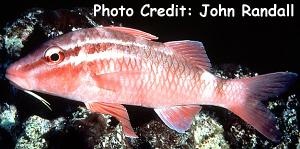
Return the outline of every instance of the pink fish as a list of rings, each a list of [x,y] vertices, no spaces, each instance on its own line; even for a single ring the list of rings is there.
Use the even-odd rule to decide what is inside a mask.
[[[211,65],[201,42],[188,40],[180,41],[174,41],[163,43],[154,41],[157,37],[139,30],[122,27],[96,27],[76,31],[68,33],[44,43],[32,53],[12,64],[7,70],[6,76],[11,82],[25,90],[30,90],[49,94],[86,103],[86,107],[93,112],[109,114],[117,118],[122,124],[125,135],[131,137],[137,137],[133,130],[126,110],[123,105],[132,105],[153,108],[164,123],[170,128],[182,133],[189,129],[194,116],[201,110],[201,105],[213,105],[225,108],[233,112],[269,139],[277,142],[280,138],[280,132],[276,129],[273,114],[260,102],[271,97],[277,96],[286,91],[288,86],[296,79],[297,74],[289,72],[277,72],[249,78],[225,80],[210,74]]]

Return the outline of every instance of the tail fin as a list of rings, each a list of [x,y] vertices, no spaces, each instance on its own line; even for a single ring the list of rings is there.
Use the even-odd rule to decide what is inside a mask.
[[[244,91],[244,99],[239,99],[244,101],[239,105],[231,105],[230,110],[252,126],[266,137],[271,140],[276,142],[280,140],[280,132],[275,126],[275,118],[273,114],[259,101],[263,100],[267,100],[268,98],[277,96],[286,91],[289,86],[294,82],[297,77],[297,73],[283,72],[279,72],[275,73],[271,73],[250,78],[244,78],[237,81],[242,81],[245,86]]]

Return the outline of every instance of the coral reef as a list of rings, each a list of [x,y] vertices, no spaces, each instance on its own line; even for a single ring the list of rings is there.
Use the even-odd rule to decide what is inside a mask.
[[[12,105],[4,104],[4,105],[0,107],[0,127],[4,128],[5,130],[9,132],[13,131],[13,129],[16,125],[18,120],[17,119],[17,111],[16,107]]]
[[[97,148],[242,148],[258,148],[262,147],[267,148],[299,148],[300,133],[299,130],[299,95],[291,93],[265,103],[277,118],[277,125],[283,134],[281,142],[275,143],[268,140],[239,118],[227,110],[221,108],[209,106],[203,106],[203,109],[195,118],[191,128],[185,133],[180,134],[170,129],[159,120],[157,116],[144,116],[138,117],[133,120],[133,126],[139,137],[138,139],[124,137],[121,127],[115,119],[108,115],[91,113],[84,108],[76,108],[81,104],[77,103],[71,106],[70,101],[64,101],[69,106],[62,106],[67,114],[63,114],[57,110],[63,103],[55,101],[50,101],[54,107],[53,113],[58,113],[52,118],[47,117],[47,112],[39,112],[26,114],[28,109],[19,106],[15,106],[16,102],[4,103],[5,100],[1,101],[0,114],[0,148]],[[84,8],[77,8],[70,10],[58,10],[52,11],[40,9],[33,9],[28,11],[4,28],[5,32],[0,37],[0,50],[1,54],[0,69],[0,84],[4,91],[9,91],[10,86],[8,81],[4,79],[5,70],[9,63],[18,57],[26,55],[32,48],[45,40],[49,39],[73,30],[100,25],[110,25],[115,23],[108,18],[95,18]],[[253,76],[258,75],[245,67],[234,65],[221,65],[213,69],[217,76],[228,79]],[[130,113],[131,118],[136,116],[138,113],[155,115],[153,111],[145,113],[146,109],[140,109],[143,110],[135,113]],[[8,98],[12,100],[21,100],[7,95],[0,94],[0,99]],[[22,100],[28,100],[28,97],[22,95]],[[128,110],[133,112],[135,107],[129,107]],[[138,122],[142,119],[146,119],[144,122]]]
[[[32,148],[46,148],[48,147],[46,141],[42,136],[43,135],[49,131],[51,126],[50,123],[50,121],[48,120],[43,119],[37,116],[32,116],[23,124],[24,128],[24,132],[23,135],[20,136],[17,141],[16,144],[15,148],[17,149]]]
[[[21,51],[24,46],[23,42],[26,42],[31,34],[32,34],[34,30],[34,26],[38,23],[38,16],[43,13],[43,10],[39,9],[34,9],[27,12],[23,15],[10,25],[4,28],[5,32],[4,36],[3,34],[4,42],[4,46],[7,51],[7,53],[13,56],[15,56],[17,57],[21,55]]]
[[[205,112],[200,112],[200,114],[196,116],[192,126],[192,132],[195,142],[193,147],[191,148],[205,148],[224,149],[229,148],[228,142],[225,139],[223,134],[224,132],[223,126],[219,123],[213,115],[209,114],[205,114]]]
[[[187,132],[181,134],[169,128],[159,120],[153,120],[138,128],[137,129],[138,135],[141,137],[137,139],[129,139],[131,147],[136,148],[195,148],[229,148],[229,146],[223,135],[223,127],[218,123],[214,117],[204,112],[202,112],[196,115],[191,127]]]

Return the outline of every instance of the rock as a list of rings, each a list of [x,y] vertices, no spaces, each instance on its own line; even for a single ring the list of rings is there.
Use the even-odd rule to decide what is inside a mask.
[[[23,131],[17,139],[15,148],[19,149],[28,148],[64,148],[70,146],[76,146],[78,147],[95,149],[99,148],[125,148],[125,138],[123,134],[122,129],[120,125],[110,125],[111,119],[112,117],[108,115],[92,114],[84,108],[79,107],[78,110],[73,113],[73,117],[69,119],[62,118],[62,117],[51,120],[44,119],[40,117],[35,115],[28,118],[23,124]],[[68,142],[68,140],[72,140],[72,142]],[[79,138],[74,138],[75,135]],[[74,140],[79,140],[75,142]]]
[[[128,139],[130,146],[134,148],[171,148],[180,147],[184,148],[189,147],[192,145],[188,143],[192,141],[193,141],[191,133],[182,133],[184,134],[177,133],[169,128],[164,124],[159,121],[153,120],[143,126],[140,126],[136,131],[139,137],[138,139],[130,138]]]
[[[191,147],[194,148],[201,148],[205,149],[207,148],[222,149],[226,149],[230,148],[228,143],[223,135],[224,131],[223,126],[218,122],[217,121],[215,117],[208,113],[207,115],[205,112],[200,112],[200,114],[196,115],[195,119],[191,128],[194,140],[194,146]]]
[[[4,105],[0,107],[0,127],[3,128],[7,131],[11,133],[16,125],[17,125],[18,120],[17,111],[16,107],[12,105],[4,104]]]
[[[67,124],[61,133],[65,137],[59,138],[68,140],[70,136],[67,134],[76,134],[80,139],[79,146],[82,146],[82,148],[100,149],[101,148],[125,148],[125,138],[123,134],[121,126],[117,124],[118,125],[111,125],[112,119],[111,115],[99,114],[91,113],[84,108],[79,108],[79,110],[74,113],[73,114],[73,118],[67,121]],[[63,148],[68,146],[63,145],[57,148]]]
[[[33,148],[43,149],[48,147],[46,140],[42,136],[46,133],[50,131],[51,125],[50,121],[37,116],[32,116],[23,124],[24,128],[24,132],[19,138],[16,143],[16,149]]]
[[[67,32],[74,31],[82,28],[86,28],[98,26],[106,26],[114,24],[114,23],[110,18],[106,17],[95,17],[90,13],[90,9],[84,8],[76,8],[69,10],[65,9],[61,9],[50,11],[43,13],[40,19],[40,26],[45,32],[47,36],[48,37],[52,38]]]
[[[128,139],[130,146],[134,148],[229,148],[229,146],[223,135],[224,131],[222,125],[216,121],[215,117],[211,116],[206,112],[202,112],[196,115],[191,127],[187,132],[183,133],[179,133],[169,128],[159,120],[153,120],[143,126],[141,126],[136,130],[139,138],[135,139]]]
[[[21,51],[24,46],[24,42],[26,42],[31,34],[32,34],[34,30],[34,26],[38,23],[38,19],[37,17],[44,12],[42,9],[32,9],[25,13],[20,18],[16,19],[16,21],[4,28],[5,32],[4,36],[3,34],[4,42],[4,46],[8,54],[14,57],[18,57],[21,55]]]

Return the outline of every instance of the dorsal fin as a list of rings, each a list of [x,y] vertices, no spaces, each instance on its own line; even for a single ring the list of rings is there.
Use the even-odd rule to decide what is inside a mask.
[[[112,26],[110,27],[104,27],[104,28],[116,31],[122,32],[133,35],[134,36],[143,38],[147,40],[156,40],[159,38],[157,37],[156,36],[146,32],[139,30],[131,28],[123,27]]]
[[[166,46],[172,49],[177,53],[182,55],[182,56],[186,58],[193,64],[197,67],[200,68],[207,70],[209,70],[211,69],[211,65],[210,61],[207,56],[206,52],[202,43],[197,41],[184,40],[182,41],[173,41],[164,43]]]

